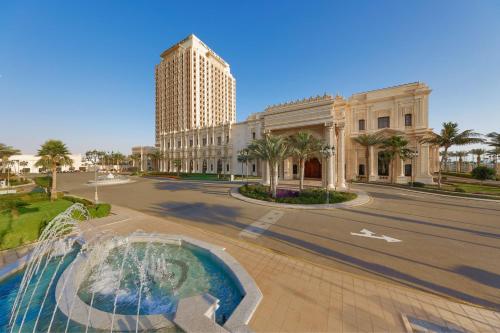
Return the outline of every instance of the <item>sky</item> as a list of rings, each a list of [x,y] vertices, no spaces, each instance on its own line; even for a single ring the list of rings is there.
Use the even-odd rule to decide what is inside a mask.
[[[443,121],[457,121],[462,129],[473,129],[482,133],[500,130],[500,0],[454,1],[249,1],[50,1],[0,1],[0,142],[21,149],[23,153],[34,153],[45,140],[51,138],[63,140],[74,154],[94,148],[130,154],[130,147],[137,145],[154,145],[154,67],[160,60],[161,52],[193,33],[227,61],[237,82],[237,121],[244,120],[249,114],[262,111],[268,105],[324,93],[339,94],[348,97],[354,93],[416,81],[425,82],[433,89],[430,99],[430,126],[438,131]]]

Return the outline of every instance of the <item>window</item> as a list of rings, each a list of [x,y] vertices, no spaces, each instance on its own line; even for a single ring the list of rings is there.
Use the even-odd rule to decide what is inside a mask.
[[[229,135],[227,135],[226,138],[226,143],[229,143]]]
[[[404,169],[404,175],[407,177],[411,177],[412,175],[412,165],[410,164],[405,164]]]
[[[358,122],[358,127],[359,131],[364,131],[365,129],[365,121],[364,119],[360,119]]]
[[[181,141],[178,141],[177,144],[178,148],[182,147],[181,146]]]
[[[170,149],[170,141],[168,144],[168,149]]]
[[[358,169],[358,175],[361,176],[365,176],[365,165],[363,164],[359,164]]]
[[[205,138],[203,138],[202,141],[203,146],[206,146],[207,142],[207,139]]]
[[[252,172],[255,173],[256,171],[256,165],[254,164],[252,164]]]
[[[193,145],[193,141],[194,140],[190,139],[190,147],[194,146]]]
[[[226,171],[229,172],[229,164],[227,164],[226,167]]]
[[[405,114],[405,126],[412,126],[412,114]]]
[[[293,164],[293,173],[295,176],[298,172],[298,168],[297,164]]]
[[[212,146],[213,142],[213,137],[211,137],[210,139],[210,143]]]
[[[256,133],[254,132],[252,132],[252,139],[255,140],[256,138]]]
[[[390,126],[390,117],[379,117],[378,120],[378,127],[379,129],[384,128],[389,128]]]
[[[221,136],[217,137],[217,144],[220,145],[221,145],[221,137],[219,137]]]

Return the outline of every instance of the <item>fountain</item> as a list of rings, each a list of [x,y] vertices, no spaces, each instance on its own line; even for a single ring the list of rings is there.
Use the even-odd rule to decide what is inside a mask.
[[[124,175],[114,174],[110,172],[109,173],[105,175],[101,175],[97,177],[97,180],[88,180],[87,185],[97,186],[108,185],[113,185],[129,183],[132,182],[130,178]]]
[[[81,204],[75,204],[51,221],[44,230],[37,245],[29,257],[23,270],[13,274],[0,281],[0,311],[11,315],[0,319],[0,331],[19,332],[34,331],[124,331],[165,330],[170,332],[203,330],[220,332],[247,329],[247,324],[263,296],[247,272],[222,248],[181,235],[148,234],[143,232],[136,232],[127,236],[99,235],[90,240],[85,240],[79,226],[79,221],[88,219],[87,211]]]

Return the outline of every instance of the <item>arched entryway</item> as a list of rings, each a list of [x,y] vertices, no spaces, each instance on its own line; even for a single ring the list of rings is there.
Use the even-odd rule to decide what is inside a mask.
[[[307,178],[321,178],[322,174],[322,169],[320,161],[316,158],[313,158],[307,161],[306,160],[304,171],[304,177]]]
[[[203,160],[202,167],[202,172],[205,173],[206,173],[208,168],[207,165],[207,160]]]

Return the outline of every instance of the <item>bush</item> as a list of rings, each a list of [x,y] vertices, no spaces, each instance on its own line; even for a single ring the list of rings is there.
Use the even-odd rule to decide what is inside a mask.
[[[271,198],[269,187],[258,184],[255,185],[245,185],[240,187],[239,191],[242,195],[259,200],[276,202],[280,203],[297,204],[322,204],[326,203],[326,191],[323,189],[306,189],[300,192],[291,190],[278,189],[277,194],[277,198]],[[329,198],[329,203],[337,203],[347,201],[356,198],[356,194],[352,193],[342,192],[330,191]]]
[[[465,189],[458,187],[457,186],[454,190],[454,192],[463,193],[467,192],[466,191]]]
[[[473,178],[478,180],[495,179],[496,173],[496,172],[493,168],[489,168],[485,166],[478,166],[472,170],[471,175]]]
[[[74,197],[72,196],[64,196],[63,198],[68,201],[75,203],[80,203],[87,207],[92,205],[94,204],[90,201],[86,199]]]
[[[91,218],[98,218],[105,217],[109,215],[112,206],[106,203],[105,203],[94,205],[87,207]]]
[[[34,181],[36,185],[44,189],[46,193],[50,193],[50,191],[52,184],[52,177],[48,176],[42,176],[40,177],[35,177]]]
[[[425,187],[425,184],[420,182],[409,182],[408,184],[409,186],[418,187]]]

